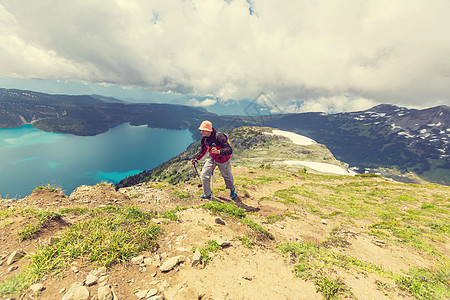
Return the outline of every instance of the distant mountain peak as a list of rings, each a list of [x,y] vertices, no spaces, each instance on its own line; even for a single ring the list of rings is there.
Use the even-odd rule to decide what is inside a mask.
[[[387,113],[392,112],[399,109],[405,109],[405,108],[390,104],[381,104],[364,111],[365,112],[370,112],[383,113]]]

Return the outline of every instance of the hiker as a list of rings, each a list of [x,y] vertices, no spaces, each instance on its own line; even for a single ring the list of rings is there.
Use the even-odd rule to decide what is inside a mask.
[[[211,179],[213,171],[217,165],[224,180],[226,188],[230,190],[230,198],[234,199],[236,196],[233,176],[231,170],[231,165],[230,158],[232,153],[232,149],[227,136],[223,133],[218,132],[212,125],[210,121],[204,120],[198,129],[202,132],[201,147],[195,159],[190,162],[194,165],[205,155],[206,151],[209,151],[209,155],[203,167],[200,175],[204,193],[201,197],[203,199],[207,199],[211,197]]]

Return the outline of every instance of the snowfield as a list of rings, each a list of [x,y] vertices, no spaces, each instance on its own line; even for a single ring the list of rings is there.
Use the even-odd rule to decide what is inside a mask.
[[[359,174],[351,170],[347,170],[339,166],[326,163],[315,162],[305,161],[294,161],[284,161],[285,164],[292,165],[298,165],[307,167],[315,170],[320,172],[341,175],[349,175],[353,176]],[[278,135],[283,136],[289,139],[294,143],[298,145],[306,146],[311,145],[316,143],[314,140],[309,138],[292,132],[279,130],[273,130],[272,133],[264,133],[271,135]]]
[[[311,145],[316,143],[314,140],[309,138],[292,132],[279,130],[273,130],[272,133],[266,133],[264,134],[275,135],[283,136],[291,140],[295,144],[304,146]]]
[[[317,171],[325,173],[330,173],[340,175],[349,175],[353,176],[359,173],[357,173],[351,170],[347,170],[339,166],[326,163],[315,162],[305,161],[295,161],[289,160],[291,161],[284,161],[285,164],[290,165],[298,165],[308,167]]]

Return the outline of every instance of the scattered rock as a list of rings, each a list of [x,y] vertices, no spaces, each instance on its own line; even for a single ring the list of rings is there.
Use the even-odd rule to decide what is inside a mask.
[[[327,224],[327,220],[325,219],[321,219],[321,223],[325,225]]]
[[[16,266],[10,266],[12,267],[8,268],[7,272],[9,273],[19,268]]]
[[[192,266],[196,266],[196,265],[200,264],[201,260],[201,253],[199,248],[197,247],[194,253],[192,260]]]
[[[25,256],[26,256],[26,253],[22,250],[17,250],[13,252],[12,252],[8,258],[7,261],[7,265],[10,265],[19,260]]]
[[[105,275],[106,273],[106,269],[105,267],[101,267],[97,269],[91,271],[90,274],[91,274],[98,277],[100,275]]]
[[[166,261],[160,266],[160,269],[162,272],[166,272],[171,270],[178,264],[185,261],[185,257],[181,255],[179,256],[178,256],[170,258]]]
[[[142,264],[143,262],[144,264],[144,257],[143,255],[139,255],[139,256],[134,257],[131,259],[131,263],[138,265]]]
[[[284,226],[280,224],[276,223],[273,225],[281,229],[284,229]]]
[[[63,300],[85,300],[89,299],[89,292],[87,288],[80,283],[79,284],[78,282],[73,284],[66,294],[60,299]]]
[[[30,286],[30,289],[35,293],[40,292],[38,291],[43,291],[45,289],[43,285],[44,284],[37,283],[39,284],[34,284]]]
[[[226,225],[224,221],[219,217],[215,219],[215,223],[221,225]]]
[[[98,278],[94,275],[90,274],[88,275],[87,276],[85,282],[86,286],[91,286],[97,284],[97,282]]]
[[[218,243],[219,247],[220,245],[223,249],[224,248],[231,246],[231,242],[229,241],[223,240],[222,238],[218,237],[214,240]]]
[[[139,299],[143,299],[146,298],[147,294],[150,291],[146,290],[142,290],[135,293],[135,294]]]
[[[158,293],[158,289],[153,289],[149,290],[146,296],[146,298],[148,298],[154,296]]]
[[[147,266],[151,266],[153,261],[152,258],[148,257],[146,258],[144,258],[143,263]]]
[[[109,286],[103,286],[98,288],[98,300],[113,300],[114,298],[113,293],[110,288]]]

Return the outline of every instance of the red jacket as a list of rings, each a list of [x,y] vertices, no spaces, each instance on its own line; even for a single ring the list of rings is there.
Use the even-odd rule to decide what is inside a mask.
[[[204,136],[201,140],[201,149],[197,155],[196,160],[200,160],[206,153],[206,151],[209,151],[210,155],[215,159],[213,160],[219,163],[224,163],[230,159],[232,153],[232,149],[228,139],[226,135],[222,133],[218,132],[214,128],[209,137]],[[212,154],[211,149],[215,146],[220,152],[220,154]]]

